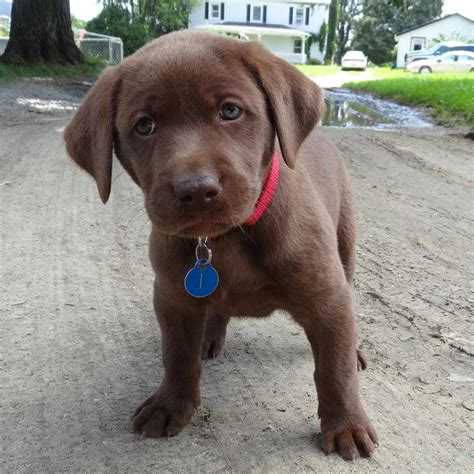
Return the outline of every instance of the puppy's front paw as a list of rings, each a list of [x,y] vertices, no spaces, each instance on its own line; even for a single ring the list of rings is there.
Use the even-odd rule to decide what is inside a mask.
[[[171,397],[162,395],[161,389],[147,399],[136,411],[133,417],[133,430],[137,433],[141,433],[144,437],[153,438],[168,436],[175,436],[181,432],[191,419],[196,405],[191,399],[182,399],[179,394]]]
[[[323,450],[328,454],[336,452],[342,457],[347,460],[352,460],[358,457],[371,457],[377,444],[377,434],[371,423],[363,411],[361,413],[349,416],[333,417],[322,417],[321,422],[322,440]]]

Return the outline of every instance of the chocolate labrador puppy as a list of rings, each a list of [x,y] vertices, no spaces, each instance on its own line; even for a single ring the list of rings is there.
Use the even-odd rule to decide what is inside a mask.
[[[133,419],[134,430],[148,437],[175,436],[187,425],[200,401],[201,358],[214,357],[221,352],[230,316],[267,316],[277,309],[287,310],[304,329],[315,356],[315,375],[324,452],[338,452],[345,460],[372,454],[378,438],[360,402],[358,384],[358,358],[355,317],[351,299],[351,289],[355,260],[355,226],[354,205],[349,178],[338,151],[315,127],[321,117],[324,106],[322,90],[291,65],[271,54],[257,43],[240,41],[207,33],[184,31],[160,37],[100,76],[64,133],[67,149],[73,160],[95,178],[101,199],[105,204],[111,191],[112,151],[144,194],[146,210],[152,223],[149,254],[156,276],[154,288],[154,305],[162,333],[164,377],[160,387],[137,410]],[[359,364],[366,364],[359,353]]]

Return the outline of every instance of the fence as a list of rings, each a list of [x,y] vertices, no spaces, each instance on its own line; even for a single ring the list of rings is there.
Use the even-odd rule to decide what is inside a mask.
[[[114,37],[88,32],[84,30],[74,31],[75,41],[82,53],[96,57],[111,64],[119,64],[123,59],[123,44],[121,38]],[[2,37],[0,40],[0,55],[3,54],[9,39],[9,38]]]
[[[123,59],[123,44],[120,38],[89,32],[85,30],[74,30],[75,41],[82,53],[96,57],[111,64],[119,64]]]

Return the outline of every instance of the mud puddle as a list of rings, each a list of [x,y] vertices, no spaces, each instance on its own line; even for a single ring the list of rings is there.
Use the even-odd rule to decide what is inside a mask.
[[[432,125],[422,113],[411,107],[405,106],[388,101],[376,98],[368,94],[356,94],[350,91],[342,89],[338,90],[325,89],[326,112],[322,121],[322,126],[339,127],[378,128],[385,129],[389,128],[410,127],[420,128],[425,127],[431,127]]]

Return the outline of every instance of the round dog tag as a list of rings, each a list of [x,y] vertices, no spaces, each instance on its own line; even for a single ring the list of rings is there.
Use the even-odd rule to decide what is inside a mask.
[[[207,296],[213,293],[217,287],[219,282],[219,277],[217,272],[211,264],[205,259],[199,259],[194,266],[187,274],[184,280],[184,286],[187,292],[193,297],[202,298]]]

